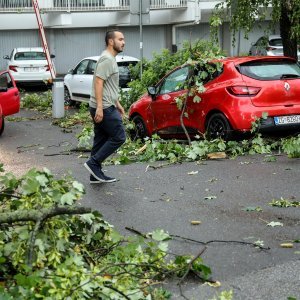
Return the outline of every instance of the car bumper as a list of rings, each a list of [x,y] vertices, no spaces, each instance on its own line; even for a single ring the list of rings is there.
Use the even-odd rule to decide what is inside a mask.
[[[241,107],[237,106],[233,106],[234,109],[229,110],[222,110],[225,114],[228,119],[234,130],[243,131],[250,131],[255,120],[260,119],[261,125],[261,130],[272,130],[294,128],[300,127],[300,123],[292,124],[276,125],[273,117],[300,115],[300,105],[295,105],[287,109],[287,108],[282,106],[264,107],[255,107],[250,104]],[[267,114],[267,118],[265,119],[261,117],[265,114]]]
[[[19,73],[15,72],[17,73],[12,73],[15,82],[20,83],[33,83],[44,82],[48,83],[53,81],[52,80],[50,72],[44,73],[43,74],[39,73],[33,74],[35,73]]]
[[[268,117],[265,119],[261,119],[260,122],[259,131],[264,132],[273,132],[277,131],[294,130],[299,130],[300,132],[300,123],[292,124],[285,124],[277,125],[275,122],[273,117]]]

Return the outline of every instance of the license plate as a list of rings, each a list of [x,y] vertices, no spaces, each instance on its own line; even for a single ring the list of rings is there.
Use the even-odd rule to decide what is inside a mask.
[[[39,68],[37,67],[25,67],[24,70],[26,72],[38,72],[39,70]]]
[[[284,116],[278,117],[274,117],[275,125],[279,125],[292,124],[300,124],[300,115],[291,115],[289,116]]]

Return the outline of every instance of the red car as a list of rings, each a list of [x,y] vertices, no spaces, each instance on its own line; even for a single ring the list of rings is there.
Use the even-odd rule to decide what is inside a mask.
[[[20,97],[19,92],[13,79],[9,71],[0,71],[0,136],[3,132],[4,128],[4,117],[19,112],[20,106]]]
[[[260,118],[267,113],[267,118],[261,119],[260,130],[266,130],[293,129],[300,130],[300,66],[294,59],[285,57],[266,57],[236,57],[220,59],[221,69],[213,73],[204,80],[205,91],[198,94],[199,103],[193,102],[194,96],[188,98],[185,111],[188,115],[183,118],[185,126],[191,135],[204,134],[210,138],[220,138],[227,140],[234,138],[236,132],[249,132],[256,118]],[[181,111],[176,105],[176,98],[187,93],[183,86],[192,72],[200,72],[207,71],[202,67],[193,67],[186,65],[173,70],[165,76],[153,87],[148,87],[148,94],[144,95],[130,107],[129,116],[136,124],[135,136],[141,138],[156,133],[163,137],[183,137],[183,132],[180,122]],[[211,66],[216,65],[212,61]]]

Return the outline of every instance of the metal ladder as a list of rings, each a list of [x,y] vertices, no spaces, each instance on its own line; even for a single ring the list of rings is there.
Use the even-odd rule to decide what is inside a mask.
[[[38,3],[38,0],[32,0],[33,5],[39,29],[39,31],[42,42],[49,68],[52,79],[52,81],[56,78],[56,74],[51,58],[46,37],[42,20]]]

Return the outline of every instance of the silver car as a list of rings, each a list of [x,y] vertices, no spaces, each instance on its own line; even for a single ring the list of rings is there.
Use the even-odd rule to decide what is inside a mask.
[[[249,53],[250,56],[283,56],[283,48],[282,39],[280,35],[271,35],[269,36],[264,36],[259,38],[256,43],[252,44]],[[298,49],[298,60],[300,60],[300,53]]]

